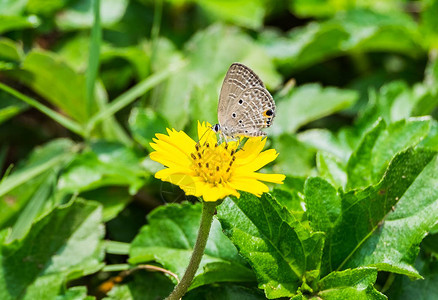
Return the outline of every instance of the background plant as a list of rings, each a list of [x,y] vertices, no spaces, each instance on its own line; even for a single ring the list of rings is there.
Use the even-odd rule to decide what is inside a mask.
[[[201,211],[200,205],[173,186],[162,183],[152,177],[159,167],[148,158],[152,137],[167,127],[183,129],[195,136],[196,120],[215,122],[219,89],[229,64],[238,60],[254,69],[274,95],[279,113],[269,133],[269,144],[281,154],[269,169],[287,175],[285,185],[260,199],[249,195],[227,199],[218,207],[206,253],[186,299],[248,298],[261,299],[282,297],[336,299],[342,294],[352,298],[431,299],[437,294],[438,165],[437,86],[438,2],[434,0],[412,1],[393,0],[383,1],[235,1],[61,0],[57,1],[21,0],[0,3],[0,163],[2,175],[0,186],[0,299],[89,299],[93,297],[112,299],[160,299],[169,294],[176,282],[171,273],[181,278],[191,254]],[[155,267],[164,268],[168,273],[149,271]]]

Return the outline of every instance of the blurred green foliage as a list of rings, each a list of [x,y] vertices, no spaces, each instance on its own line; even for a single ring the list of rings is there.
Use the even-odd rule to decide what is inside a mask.
[[[437,254],[438,190],[437,164],[438,138],[438,0],[371,0],[239,0],[235,1],[203,0],[4,0],[0,5],[0,299],[158,299],[165,297],[176,282],[173,276],[137,269],[115,284],[113,276],[140,263],[163,267],[181,277],[193,247],[200,216],[200,205],[170,184],[159,182],[152,175],[161,167],[149,159],[150,144],[156,133],[165,133],[167,127],[185,131],[194,137],[197,121],[217,122],[217,101],[222,80],[230,64],[237,61],[250,66],[266,84],[277,104],[277,118],[268,132],[269,145],[281,153],[269,169],[288,175],[284,185],[259,199],[245,193],[240,199],[227,198],[219,209],[201,266],[185,299],[263,299],[267,298],[376,299],[435,299],[438,282]]]

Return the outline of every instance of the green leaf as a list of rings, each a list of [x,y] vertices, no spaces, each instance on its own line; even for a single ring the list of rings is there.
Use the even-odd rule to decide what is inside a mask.
[[[261,291],[255,288],[251,289],[246,287],[236,285],[226,284],[222,284],[218,285],[212,285],[195,289],[189,292],[184,296],[184,300],[196,300],[200,299],[219,300],[228,300],[232,299],[247,300],[259,300],[266,299]]]
[[[325,179],[337,188],[346,186],[347,180],[346,168],[338,159],[331,155],[325,153],[319,152],[316,157],[316,162],[319,173],[319,175]]]
[[[407,185],[415,175],[415,180],[410,184],[408,189],[401,195],[393,210],[383,219],[383,223],[374,230],[367,240],[359,245],[346,266],[376,266],[379,270],[390,271],[399,268],[399,273],[419,277],[417,273],[412,266],[417,256],[419,250],[418,246],[422,240],[438,221],[438,194],[436,174],[438,174],[438,158],[435,152],[430,152],[418,150],[417,152],[408,151],[396,157],[391,165],[396,165],[398,160],[402,160],[403,156],[417,158],[410,162],[403,171],[388,179],[399,185]],[[391,198],[389,186],[386,190],[387,199]],[[386,174],[391,174],[389,169]]]
[[[344,299],[387,299],[386,296],[376,290],[373,286],[377,278],[377,269],[373,268],[359,268],[355,269],[350,269],[338,272],[332,272],[318,282],[318,288],[319,292],[317,294],[318,298],[326,300],[333,299],[333,300]]]
[[[47,174],[55,171],[69,163],[74,156],[76,150],[73,143],[69,140],[65,139],[54,140],[43,146],[35,149],[26,162],[22,164],[8,176],[3,178],[0,184],[0,227],[2,228],[6,225],[10,225],[27,203],[34,195],[41,185],[45,185],[44,181],[47,179]]]
[[[218,208],[218,217],[227,235],[239,250],[239,253],[247,259],[256,273],[260,288],[264,289],[267,298],[289,297],[295,294],[306,271],[319,270],[323,242],[321,233],[313,233],[294,220],[293,216],[286,209],[282,208],[274,198],[268,194],[264,194],[260,199],[255,196],[246,193],[242,193],[239,199],[235,198],[227,198]]]
[[[50,299],[55,297],[67,280],[77,278],[95,272],[101,268],[101,262],[103,258],[103,249],[101,242],[103,235],[103,226],[101,222],[101,209],[98,205],[81,201],[77,201],[69,205],[57,208],[34,224],[28,234],[21,240],[17,240],[9,244],[2,244],[0,258],[1,263],[0,274],[0,299]]]
[[[436,260],[425,255],[420,255],[416,262],[415,266],[425,278],[421,280],[413,280],[407,277],[397,276],[397,277],[392,284],[390,289],[386,293],[389,299],[399,300],[406,299],[412,299],[431,300],[435,299],[438,294],[438,264]]]
[[[128,135],[125,131],[121,124],[119,124],[115,116],[111,115],[106,117],[102,122],[101,126],[97,126],[95,131],[92,132],[93,137],[100,137],[113,142],[119,142],[124,144],[127,146],[132,146],[132,141]],[[104,110],[108,105],[108,96],[106,91],[103,85],[100,81],[96,81],[96,94],[100,96],[95,97],[96,102],[100,110]]]
[[[137,75],[137,80],[139,81],[145,78],[149,73],[149,57],[148,46],[150,45],[145,42],[136,45],[124,47],[116,47],[103,40],[101,41],[100,60],[103,65],[113,63],[115,60],[122,59],[131,64],[133,69]],[[88,56],[90,44],[89,43],[90,35],[85,32],[81,32],[77,34],[57,45],[56,51],[58,55],[62,57],[69,66],[78,72],[82,73],[87,69],[89,56]],[[99,74],[102,76],[109,71],[105,69]],[[112,90],[112,86],[104,85],[106,86]]]
[[[381,1],[377,0],[361,1],[337,0],[290,0],[290,9],[297,15],[301,17],[329,17],[337,13],[356,8],[368,8],[374,11],[387,12],[389,13],[394,12],[403,12],[403,8],[399,0],[391,0]]]
[[[107,63],[114,60],[119,58],[125,60],[130,63],[136,77],[139,81],[145,78],[149,75],[150,69],[150,59],[149,44],[143,43],[138,45],[126,47],[117,47],[117,48],[107,44],[102,44],[102,50],[101,57],[102,63]]]
[[[27,55],[22,64],[22,70],[10,72],[10,75],[22,81],[52,104],[61,109],[72,118],[83,124],[87,119],[85,88],[85,76],[77,73],[58,57],[53,53],[34,50]]]
[[[61,13],[57,14],[56,19],[56,23],[59,28],[64,31],[88,28],[92,27],[94,19],[93,14],[93,1],[87,0],[81,0],[77,1],[74,1],[71,6],[66,9]],[[121,20],[125,12],[128,5],[129,0],[106,0],[100,2],[100,16],[102,27],[107,28]]]
[[[421,83],[415,85],[412,89],[411,99],[412,99],[413,97],[414,101],[411,100],[413,106],[410,106],[411,110],[410,112],[411,116],[423,116],[433,114],[434,110],[438,105],[438,89],[435,85],[431,87],[426,84]]]
[[[92,300],[96,298],[92,296],[87,296],[87,287],[83,286],[76,286],[69,288],[64,294],[56,296],[56,300]]]
[[[227,1],[213,0],[206,1],[202,0],[168,0],[175,5],[181,5],[187,3],[193,2],[199,5],[206,15],[212,19],[225,22],[230,22],[240,26],[248,27],[254,29],[261,27],[265,16],[265,1],[261,0],[250,1],[244,0]]]
[[[172,120],[172,127],[182,129],[187,123],[189,119],[189,104],[194,81],[187,78],[188,70],[187,64],[186,66],[171,76],[164,82],[157,86],[152,90],[151,101],[153,110],[164,117],[168,120]],[[169,66],[183,59],[184,57],[180,51],[174,46],[170,40],[164,39],[162,38],[157,41],[155,60],[151,60],[151,68],[156,71],[160,70],[165,66]]]
[[[273,127],[269,128],[271,133],[277,135],[284,133],[293,133],[301,126],[313,121],[334,113],[350,106],[358,99],[358,94],[356,91],[343,89],[343,90],[333,87],[323,87],[318,84],[306,84],[293,89],[283,96],[277,98],[277,109],[279,112],[275,120]]]
[[[162,274],[155,272],[137,271],[132,275],[133,279],[125,284],[116,285],[103,300],[132,300],[139,299],[150,300],[163,299],[170,294],[173,289],[174,284],[170,279]]]
[[[189,262],[196,239],[201,213],[201,204],[192,205],[188,203],[178,205],[171,204],[159,207],[148,215],[149,225],[144,226],[131,245],[129,262],[134,264],[151,261],[156,261],[182,278]],[[239,256],[236,249],[222,232],[218,221],[214,219],[205,252],[195,277],[191,285],[191,289],[203,285],[216,282],[241,282],[254,281],[253,273]]]
[[[433,51],[432,54],[429,59],[428,63],[424,72],[425,72],[424,83],[428,88],[435,89],[435,93],[436,92],[438,91],[438,87],[436,85],[438,81],[438,55],[434,54],[433,55]]]
[[[369,102],[360,115],[356,123],[357,130],[366,130],[381,117],[388,124],[408,118],[412,116],[422,116],[432,113],[437,103],[438,99],[435,89],[436,85],[432,83],[420,84],[415,84],[412,88],[402,81],[394,81],[384,85],[377,91],[371,90],[369,97]]]
[[[43,176],[41,184],[37,188],[33,195],[32,195],[25,208],[21,210],[20,214],[12,229],[11,233],[9,237],[8,242],[13,241],[11,240],[22,238],[27,232],[38,215],[41,215],[45,204],[47,203],[54,187],[56,183],[56,179],[55,174],[51,172],[46,172],[48,173]],[[50,207],[50,205],[46,205]]]
[[[303,205],[303,200],[298,191],[296,190],[288,191],[283,189],[283,185],[280,190],[280,188],[275,188],[271,193],[275,198],[279,204],[287,209],[290,213],[294,215],[297,220],[301,219],[300,218],[300,214],[304,212]]]
[[[64,171],[59,180],[58,189],[65,193],[74,193],[81,192],[109,185],[125,186],[129,186],[130,194],[134,194],[144,183],[144,178],[148,175],[145,170],[140,167],[140,156],[136,153],[132,149],[118,143],[101,141],[91,144],[91,149],[80,154],[75,159]]]
[[[436,49],[438,46],[437,37],[438,39],[438,22],[435,14],[438,9],[438,1],[434,0],[422,1],[422,4],[420,17],[421,16],[420,22],[421,26],[421,30],[427,42],[427,46],[431,49]]]
[[[160,83],[165,80],[169,77],[175,72],[182,68],[186,63],[180,60],[175,60],[172,65],[167,68],[162,69],[158,72],[151,75],[135,85],[112,101],[110,104],[105,107],[101,108],[99,112],[92,116],[90,120],[87,125],[87,130],[90,131],[100,122],[101,122],[112,116],[119,111],[136,100],[139,97],[149,90],[156,86]]]
[[[38,17],[34,15],[29,16],[25,17],[25,16],[4,15],[0,15],[0,33],[2,33],[10,31],[19,30],[29,28],[35,28],[39,26],[40,25],[40,21]]]
[[[352,150],[348,144],[344,143],[340,138],[330,131],[326,129],[310,129],[301,132],[297,134],[297,139],[301,142],[317,150],[328,154],[334,157],[339,160],[343,163],[346,163],[351,154]]]
[[[353,152],[349,159],[347,167],[348,179],[348,187],[357,187],[369,185],[372,181],[372,170],[370,167],[370,162],[372,159],[373,149],[379,136],[386,126],[386,124],[383,120],[379,120],[374,127],[369,130],[364,136],[360,144],[357,149]]]
[[[69,0],[52,0],[48,1],[40,0],[28,0],[27,3],[26,7],[26,11],[29,13],[47,16],[53,14],[64,7],[68,4]]]
[[[417,145],[427,135],[430,129],[431,123],[430,118],[412,118],[408,120],[401,120],[389,125],[386,129],[384,122],[381,121],[363,137],[362,141],[358,148],[351,156],[347,166],[348,178],[348,187],[351,188],[363,187],[369,185],[378,181],[383,174],[390,160],[395,154],[408,148]]]
[[[319,178],[310,178],[306,183],[305,198],[311,225],[327,233],[327,237],[324,251],[323,268],[325,274],[333,270],[340,270],[347,267],[354,268],[360,266],[375,266],[380,270],[395,272],[415,276],[419,275],[411,266],[416,255],[414,243],[419,243],[424,235],[418,235],[419,239],[407,239],[408,235],[416,236],[415,225],[409,225],[388,231],[388,237],[394,245],[388,248],[389,241],[384,241],[381,231],[390,218],[393,207],[399,209],[399,199],[409,198],[416,185],[422,185],[420,177],[430,176],[430,166],[435,160],[435,153],[431,151],[410,149],[395,156],[380,182],[363,190],[355,190],[345,194],[336,191],[330,184]],[[420,195],[429,194],[434,184],[423,186],[424,190],[417,190]],[[377,241],[382,244],[381,254],[375,251]],[[405,228],[406,232],[402,233],[401,228]],[[373,263],[364,262],[367,260],[373,261]],[[417,199],[424,199],[416,195]],[[389,252],[385,249],[394,249]],[[416,202],[410,198],[411,203]],[[369,253],[361,253],[367,250]]]
[[[274,142],[275,148],[280,154],[278,158],[276,159],[276,163],[273,167],[276,172],[298,177],[301,176],[306,176],[310,175],[311,171],[314,166],[314,159],[315,151],[303,143],[299,142],[295,136],[291,135],[284,134],[280,136],[275,138],[273,142]]]
[[[432,121],[431,126],[431,128],[428,135],[419,143],[419,146],[430,149],[436,151],[438,151],[438,122],[435,120],[430,120]]]
[[[94,201],[102,204],[103,210],[103,221],[106,222],[116,217],[132,200],[132,195],[130,195],[128,189],[123,187],[111,186],[107,186],[109,187],[104,187],[92,189],[81,193],[80,197],[85,199]],[[105,176],[108,174],[104,174],[101,176]]]
[[[337,225],[336,223],[342,212],[342,199],[337,193],[336,189],[330,185],[327,181],[317,177],[310,177],[305,184],[305,198],[308,218],[313,228],[318,231],[322,231],[327,233],[331,233]]]
[[[22,59],[23,53],[22,54],[22,49],[13,41],[6,38],[0,38],[0,70],[5,70],[17,68]]]
[[[83,73],[86,71],[88,63],[89,45],[90,34],[87,32],[81,32],[77,34],[66,40],[61,41],[56,48],[56,52],[69,66],[77,72]]]
[[[287,37],[276,37],[266,34],[263,41],[271,57],[280,65],[292,70],[299,70],[331,58],[350,53],[369,51],[387,51],[404,53],[408,55],[417,55],[422,52],[422,39],[417,25],[409,15],[392,11],[388,13],[379,13],[364,9],[356,9],[337,14],[334,18],[319,23],[311,22],[306,25],[292,30]]]
[[[159,133],[166,134],[166,128],[170,127],[166,119],[162,116],[151,109],[132,108],[131,113],[129,120],[130,129],[135,140],[141,145],[149,150],[153,150],[152,149],[149,144],[155,136],[155,134]]]
[[[29,107],[27,104],[20,101],[15,98],[11,95],[7,93],[2,90],[0,90],[0,124],[6,121],[25,110]]]
[[[3,0],[0,4],[0,11],[1,11],[3,15],[19,15],[22,13],[25,8],[26,4],[28,0]]]
[[[347,1],[318,0],[293,0],[295,1],[290,0],[289,2],[290,10],[298,16],[303,17],[324,17],[334,15],[337,11],[341,10],[345,10],[350,7],[349,2]]]
[[[265,13],[264,0],[257,0],[253,1],[241,0],[229,1],[225,2],[220,0],[212,0],[208,1],[198,0],[191,0],[198,3],[203,10],[205,10],[208,15],[214,18],[222,21],[235,23],[237,25],[243,26],[255,29],[262,26]]]
[[[429,132],[431,124],[431,120],[427,117],[422,118],[413,118],[406,120],[402,120],[389,125],[379,136],[373,149],[373,156],[372,163],[374,167],[373,169],[373,179],[376,180],[380,179],[389,162],[396,153],[403,151],[410,147],[417,145]]]

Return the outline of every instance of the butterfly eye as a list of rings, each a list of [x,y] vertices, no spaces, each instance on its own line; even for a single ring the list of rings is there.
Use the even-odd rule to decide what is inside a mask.
[[[219,124],[215,124],[213,128],[214,131],[217,132],[219,131],[220,127],[220,125]]]

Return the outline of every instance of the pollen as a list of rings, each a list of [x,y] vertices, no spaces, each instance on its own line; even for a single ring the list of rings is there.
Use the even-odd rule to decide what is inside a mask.
[[[195,152],[190,154],[193,160],[192,167],[196,174],[200,177],[207,183],[216,186],[226,183],[230,180],[232,173],[232,166],[235,159],[236,148],[225,143],[218,145],[217,143],[213,149],[208,142],[203,145],[199,144],[195,148]]]

